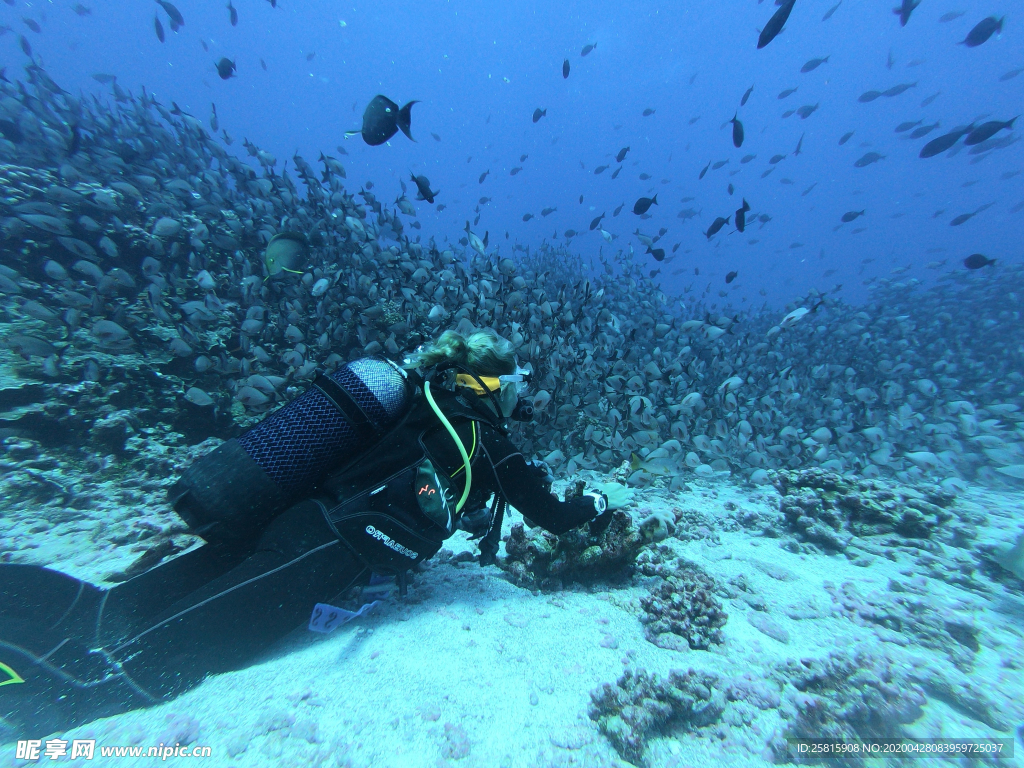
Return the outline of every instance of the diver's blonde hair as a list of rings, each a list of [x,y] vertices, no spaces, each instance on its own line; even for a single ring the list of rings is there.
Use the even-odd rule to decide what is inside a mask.
[[[466,337],[453,330],[445,331],[436,341],[427,343],[411,355],[405,367],[409,368],[430,367],[447,362],[456,363],[481,376],[499,376],[513,373],[516,368],[515,351],[511,343],[498,335],[493,329],[487,328],[475,332]]]

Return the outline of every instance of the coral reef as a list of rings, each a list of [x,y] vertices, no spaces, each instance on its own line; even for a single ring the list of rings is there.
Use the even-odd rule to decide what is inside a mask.
[[[772,748],[779,762],[809,762],[795,754],[785,739],[824,738],[852,741],[867,738],[897,738],[905,735],[903,726],[917,719],[926,700],[923,690],[898,666],[887,657],[858,650],[850,654],[834,652],[824,659],[789,661],[776,671],[787,691],[781,711],[786,725],[773,741]],[[842,766],[862,764],[862,758],[835,757],[829,763]]]
[[[907,538],[924,539],[931,537],[936,528],[953,518],[947,509],[953,502],[953,494],[937,489],[920,490],[869,480],[850,480],[834,472],[818,468],[805,470],[783,470],[775,473],[773,482],[781,497],[779,505],[789,529],[804,541],[830,551],[844,551],[853,538],[895,533]]]
[[[881,639],[903,645],[911,642],[946,654],[960,671],[969,672],[973,667],[976,654],[980,648],[978,640],[980,629],[971,618],[950,610],[920,590],[913,594],[909,585],[890,581],[891,594],[875,593],[863,597],[852,582],[845,582],[838,588],[826,581],[825,588],[831,596],[837,610],[861,626],[875,626]]]
[[[716,588],[714,580],[695,564],[679,558],[673,566],[656,563],[644,563],[641,569],[646,576],[657,576],[662,579],[640,602],[645,615],[641,618],[647,639],[659,647],[672,650],[704,649],[724,641],[721,629],[727,622],[728,615],[713,594]]]
[[[670,671],[667,679],[640,669],[625,671],[614,686],[608,683],[591,692],[590,718],[597,722],[601,733],[605,735],[622,758],[635,765],[642,765],[647,742],[651,736],[677,729],[692,729],[711,725],[719,720],[725,708],[725,697],[717,676],[692,669],[684,673],[677,670]]]
[[[628,513],[616,511],[607,530],[597,537],[590,536],[585,526],[556,536],[538,529],[528,529],[521,523],[514,524],[505,542],[505,555],[497,558],[497,565],[508,574],[512,582],[525,588],[556,592],[571,583],[589,584],[601,580],[621,581],[632,574],[637,556],[645,543],[641,533]]]

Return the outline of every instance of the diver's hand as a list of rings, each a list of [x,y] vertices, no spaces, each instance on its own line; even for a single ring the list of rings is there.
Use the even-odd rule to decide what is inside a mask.
[[[597,490],[607,498],[608,506],[608,510],[617,510],[629,505],[633,500],[635,493],[621,484],[613,482],[605,483],[599,485]]]

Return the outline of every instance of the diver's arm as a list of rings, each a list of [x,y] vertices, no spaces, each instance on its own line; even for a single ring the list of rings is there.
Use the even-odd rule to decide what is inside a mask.
[[[499,493],[525,517],[553,534],[558,535],[596,519],[602,510],[597,508],[603,500],[600,496],[588,495],[562,502],[549,491],[538,472],[527,464],[524,456],[508,440],[489,429],[484,428],[483,449],[493,468]]]

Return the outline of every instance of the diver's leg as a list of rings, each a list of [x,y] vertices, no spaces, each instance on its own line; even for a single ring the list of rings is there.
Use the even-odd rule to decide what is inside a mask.
[[[132,681],[151,695],[167,699],[187,690],[207,675],[244,667],[308,619],[316,602],[326,601],[369,578],[369,570],[340,543],[325,520],[321,506],[313,501],[303,501],[280,515],[267,527],[254,553],[231,571],[207,584],[153,618],[152,623],[127,641],[106,647]]]

